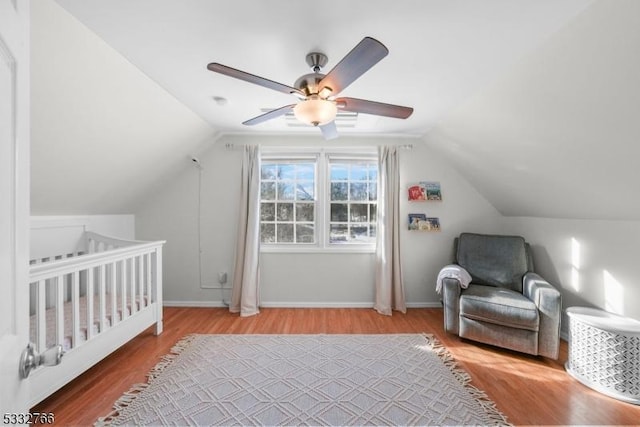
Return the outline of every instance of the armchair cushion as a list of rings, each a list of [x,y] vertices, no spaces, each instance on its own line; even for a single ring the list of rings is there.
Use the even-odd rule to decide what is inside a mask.
[[[533,331],[538,331],[539,321],[538,311],[534,303],[523,295],[509,289],[478,285],[473,285],[460,296],[460,315],[470,319],[521,329],[527,329]]]
[[[473,278],[472,283],[483,285],[503,287],[522,293],[522,277],[528,270],[528,257],[526,245],[524,238],[519,236],[484,235],[472,233],[462,233],[457,241],[456,259],[457,263],[469,272]]]

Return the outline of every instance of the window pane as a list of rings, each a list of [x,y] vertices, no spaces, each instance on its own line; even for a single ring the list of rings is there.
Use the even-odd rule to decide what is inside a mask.
[[[340,243],[348,241],[348,225],[342,225],[332,224],[330,227],[330,243]]]
[[[277,200],[294,200],[295,193],[295,189],[293,183],[287,183],[279,182],[277,186]]]
[[[291,243],[294,241],[293,236],[293,224],[277,224],[277,242],[282,243]]]
[[[373,181],[377,181],[378,169],[376,164],[370,164],[369,167],[369,180]]]
[[[314,226],[311,224],[296,224],[296,243],[314,243]]]
[[[373,183],[369,183],[368,187],[369,193],[369,198],[367,198],[371,201],[377,201],[377,183],[375,182]]]
[[[298,164],[297,177],[298,180],[313,180],[315,177],[315,166],[312,162],[308,164]]]
[[[261,205],[260,218],[261,221],[275,221],[275,203],[262,203]]]
[[[275,224],[268,224],[262,223],[260,229],[261,242],[264,243],[274,243],[275,241]]]
[[[377,205],[375,204],[371,204],[369,205],[370,209],[370,222],[374,223],[377,222]]]
[[[368,222],[368,204],[350,204],[350,222]]]
[[[277,206],[277,221],[293,221],[293,203],[278,203]]]
[[[330,179],[331,181],[340,180],[347,180],[348,178],[348,166],[343,164],[332,164],[330,167]]]
[[[274,180],[276,177],[276,165],[272,164],[263,164],[261,167],[261,179],[266,180]]]
[[[331,183],[331,200],[348,200],[348,192],[347,194],[348,184],[346,183]]]
[[[278,173],[277,175],[278,179],[285,180],[294,179],[295,177],[295,171],[296,165],[294,164],[278,164]]]
[[[367,183],[350,183],[350,200],[361,201],[367,200]]]
[[[374,241],[375,241],[376,237],[376,232],[377,228],[376,224],[371,224],[370,227],[370,232],[371,240]]]
[[[296,203],[296,221],[313,222],[314,220],[314,203]]]
[[[275,200],[276,195],[276,191],[275,182],[262,182],[261,185],[261,199],[264,200]]]
[[[299,182],[296,188],[296,196],[297,200],[314,200],[314,186],[313,181],[303,181]]]
[[[350,180],[368,180],[368,166],[365,164],[359,164],[355,163],[351,165]]]
[[[331,203],[331,222],[348,222],[348,205],[340,203]]]
[[[368,230],[368,225],[362,224],[357,224],[350,227],[350,238],[355,241],[359,243],[364,243],[369,241]]]

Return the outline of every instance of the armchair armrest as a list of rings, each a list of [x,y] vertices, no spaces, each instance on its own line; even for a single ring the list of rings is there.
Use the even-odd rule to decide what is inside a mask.
[[[442,289],[444,312],[444,323],[445,331],[457,335],[459,332],[459,318],[461,286],[459,280],[454,278],[444,278],[442,284]]]
[[[560,326],[561,318],[561,294],[556,288],[536,273],[528,272],[523,276],[523,292],[524,296],[533,301],[539,311],[540,316],[538,352],[541,355],[557,359],[559,350]]]

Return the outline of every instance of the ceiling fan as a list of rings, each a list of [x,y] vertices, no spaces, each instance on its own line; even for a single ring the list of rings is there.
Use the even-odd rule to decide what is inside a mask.
[[[312,68],[313,73],[303,75],[291,86],[280,83],[217,63],[211,63],[206,67],[212,71],[295,96],[299,99],[298,103],[284,106],[243,122],[244,125],[255,125],[283,115],[293,110],[295,117],[302,122],[319,127],[325,139],[335,139],[338,135],[334,119],[339,110],[405,119],[412,114],[413,108],[348,97],[335,97],[342,91],[387,55],[389,51],[382,43],[370,37],[365,37],[326,75],[319,72],[328,62],[327,56],[318,52],[309,53],[306,57],[307,64]]]

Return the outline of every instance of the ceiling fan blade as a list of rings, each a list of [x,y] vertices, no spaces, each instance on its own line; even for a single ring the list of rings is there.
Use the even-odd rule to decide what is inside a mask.
[[[335,121],[332,121],[324,125],[320,125],[319,128],[320,128],[325,140],[331,140],[339,137]]]
[[[296,104],[291,104],[268,112],[248,120],[242,123],[244,125],[252,126],[278,117],[284,115],[293,109]]]
[[[292,94],[303,99],[306,97],[304,93],[293,87],[280,83],[258,76],[239,70],[217,63],[211,63],[206,66],[211,71],[216,72],[228,76],[249,82],[264,87],[288,94]]]
[[[404,119],[408,118],[413,112],[413,108],[389,104],[354,98],[343,97],[335,100],[339,110],[368,114]]]
[[[353,82],[377,63],[389,53],[388,49],[380,42],[370,37],[366,37],[351,50],[319,83],[319,89],[327,88],[331,89],[331,94],[335,96]]]

